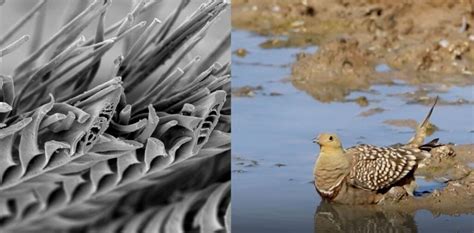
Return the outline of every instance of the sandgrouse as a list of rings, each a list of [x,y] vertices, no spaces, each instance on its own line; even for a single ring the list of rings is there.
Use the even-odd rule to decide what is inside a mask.
[[[362,144],[347,149],[343,149],[341,142],[337,135],[328,133],[321,134],[313,141],[320,145],[320,153],[313,170],[315,187],[317,191],[323,199],[334,202],[348,204],[375,204],[387,199],[398,199],[407,194],[412,196],[416,186],[414,173],[420,161],[430,156],[429,151],[435,147],[439,146],[438,139],[433,140],[427,144],[421,145],[425,137],[424,129],[436,103],[435,103],[424,120],[418,128],[415,137],[411,139],[407,145],[395,147],[380,147]]]

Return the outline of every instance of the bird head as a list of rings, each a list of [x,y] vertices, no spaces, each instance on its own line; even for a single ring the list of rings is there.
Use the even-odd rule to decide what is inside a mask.
[[[313,140],[313,142],[319,144],[321,148],[331,148],[338,149],[342,147],[342,146],[341,142],[339,138],[336,134],[328,133],[321,133],[320,135]]]

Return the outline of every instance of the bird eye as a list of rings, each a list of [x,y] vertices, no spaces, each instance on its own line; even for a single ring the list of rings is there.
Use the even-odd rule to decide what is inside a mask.
[[[332,141],[333,139],[332,135],[331,137],[330,135],[329,140]]]

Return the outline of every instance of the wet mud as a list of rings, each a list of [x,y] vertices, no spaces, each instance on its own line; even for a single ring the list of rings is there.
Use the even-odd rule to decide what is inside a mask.
[[[433,215],[446,214],[452,215],[457,214],[470,214],[474,213],[474,170],[468,165],[474,161],[474,144],[465,144],[467,145],[448,146],[452,148],[440,148],[439,152],[432,153],[432,157],[423,163],[417,170],[416,175],[421,176],[428,180],[434,180],[444,183],[444,187],[436,189],[434,191],[424,194],[420,197],[408,197],[396,203],[385,203],[385,208],[408,212],[409,213],[422,209],[430,211]]]
[[[319,50],[312,54],[301,53],[292,67],[292,82],[297,88],[306,92],[321,102],[342,101],[353,91],[368,91],[373,84],[393,84],[400,81],[410,85],[441,84],[449,86],[465,86],[474,85],[474,0],[434,0],[412,1],[364,0],[351,1],[311,0],[294,1],[288,0],[277,1],[267,0],[235,0],[233,4],[232,22],[234,26],[274,38],[262,44],[262,48],[297,47],[311,45],[319,45]],[[447,102],[446,104],[473,104],[468,100]],[[377,67],[381,63],[390,68],[380,73]],[[424,103],[423,99],[412,98],[406,101],[413,103]]]

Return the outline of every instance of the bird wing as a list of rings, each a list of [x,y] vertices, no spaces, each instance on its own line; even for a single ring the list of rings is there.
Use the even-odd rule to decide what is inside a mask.
[[[390,186],[403,178],[417,166],[417,153],[421,153],[421,150],[417,149],[396,148],[390,147],[378,147],[370,145],[359,145],[347,149],[345,153],[349,156],[352,156],[352,164],[348,181],[353,185],[360,188],[374,191],[386,188]]]

